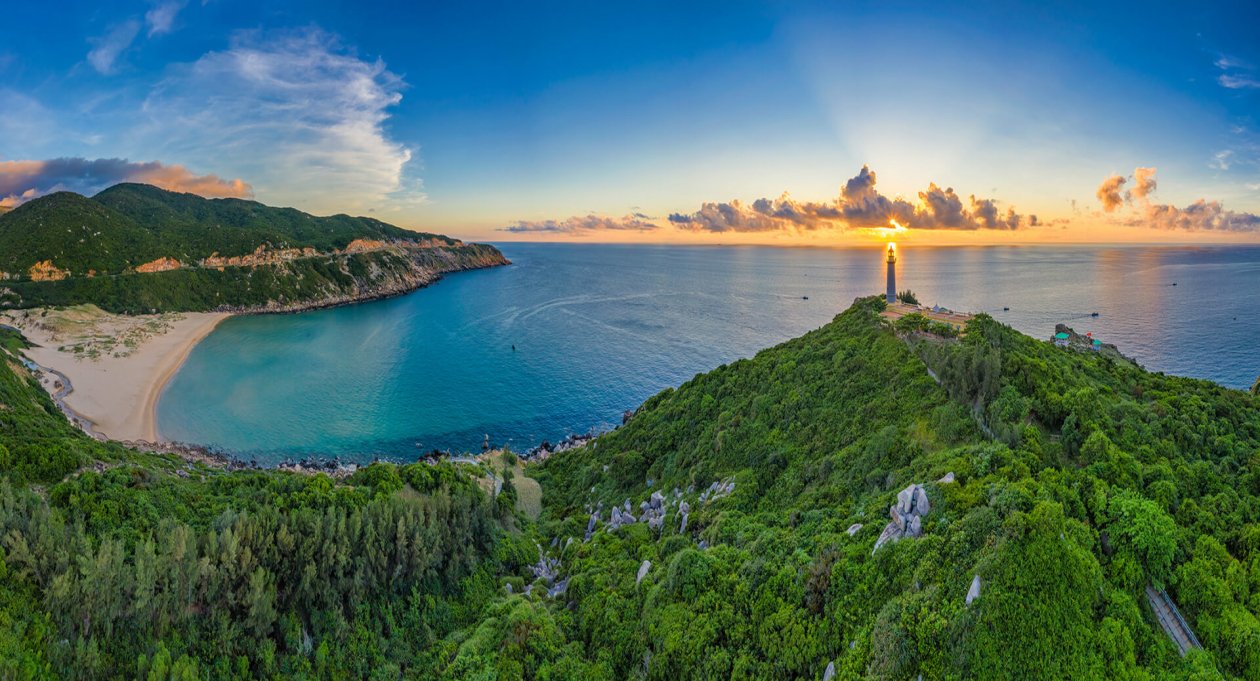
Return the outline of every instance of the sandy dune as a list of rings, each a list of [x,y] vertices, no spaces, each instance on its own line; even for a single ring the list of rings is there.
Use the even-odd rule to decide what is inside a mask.
[[[229,315],[225,313],[189,313],[131,316],[112,315],[91,306],[78,306],[63,310],[26,310],[0,313],[0,322],[17,327],[36,346],[25,351],[28,358],[40,365],[65,374],[74,389],[65,399],[66,405],[93,423],[96,431],[111,439],[157,441],[155,407],[162,389],[182,364],[193,347]]]

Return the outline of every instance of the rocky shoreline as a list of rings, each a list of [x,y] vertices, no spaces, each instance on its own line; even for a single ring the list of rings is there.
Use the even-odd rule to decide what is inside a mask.
[[[346,462],[339,456],[327,458],[311,454],[299,459],[287,458],[275,464],[262,464],[254,457],[247,459],[210,446],[171,441],[153,442],[142,440],[122,440],[115,442],[137,451],[175,456],[185,461],[227,471],[258,470],[274,470],[307,475],[324,474],[339,480],[354,474],[360,467],[379,462],[401,465],[407,463],[424,463],[435,464],[444,460],[459,461],[473,458],[470,453],[456,453],[449,450],[432,450],[421,454],[411,461],[403,457],[374,457],[370,463]],[[580,448],[592,443],[599,434],[588,432],[584,434],[571,434],[555,443],[546,440],[518,455],[524,462],[541,462],[555,454]]]
[[[300,301],[291,303],[277,303],[273,301],[264,306],[221,306],[214,311],[241,315],[288,314],[336,307],[390,298],[406,294],[428,286],[438,281],[446,274],[510,265],[511,261],[495,249],[494,254],[478,256],[466,261],[454,257],[447,263],[452,266],[435,268],[417,264],[406,276],[393,278],[380,284],[369,286],[355,293],[339,294],[315,300]]]

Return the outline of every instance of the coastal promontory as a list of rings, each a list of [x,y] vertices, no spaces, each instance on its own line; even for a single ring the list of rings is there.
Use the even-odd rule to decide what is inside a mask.
[[[397,295],[430,284],[445,273],[508,264],[498,249],[437,234],[409,231],[372,218],[343,215],[319,217],[290,208],[277,208],[242,199],[210,199],[127,182],[109,188],[90,198],[70,192],[59,192],[38,198],[0,215],[0,309],[92,303],[109,312],[140,313],[187,311],[296,311]]]

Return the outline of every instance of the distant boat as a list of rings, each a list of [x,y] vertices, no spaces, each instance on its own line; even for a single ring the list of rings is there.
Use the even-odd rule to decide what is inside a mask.
[[[1174,282],[1170,285],[1175,286],[1179,285],[1176,283],[1178,282]]]
[[[803,301],[804,300],[808,300],[810,298],[807,296],[802,296]]]
[[[1092,312],[1091,315],[1091,317],[1098,317],[1101,315],[1097,312]]]
[[[1008,311],[1011,309],[1008,307],[1003,307],[1003,311]]]

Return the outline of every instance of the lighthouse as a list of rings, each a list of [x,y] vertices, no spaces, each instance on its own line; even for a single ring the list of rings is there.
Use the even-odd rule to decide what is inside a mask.
[[[897,259],[894,244],[890,243],[887,252],[887,284],[886,301],[889,305],[895,303],[897,299],[895,272],[895,266]]]

